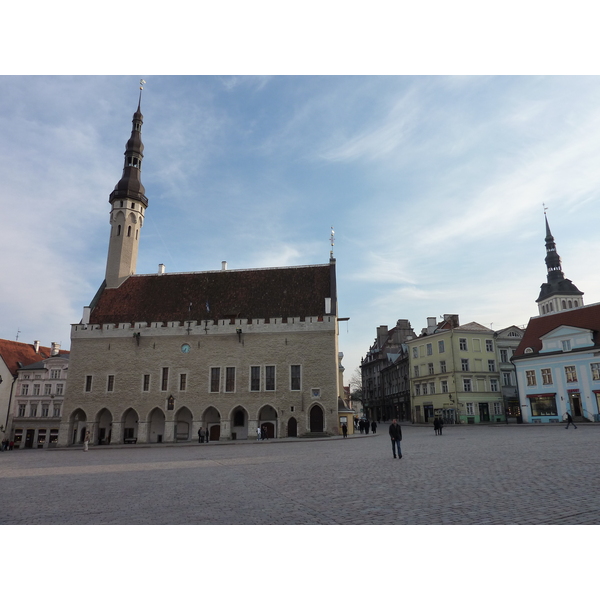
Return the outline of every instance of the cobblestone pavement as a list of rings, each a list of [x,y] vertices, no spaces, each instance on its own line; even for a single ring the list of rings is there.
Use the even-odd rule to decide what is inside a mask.
[[[0,524],[429,524],[599,524],[598,471],[600,427],[589,424],[567,430],[562,426],[448,426],[442,436],[435,436],[431,427],[403,425],[402,460],[393,459],[386,425],[382,424],[376,435],[310,440],[279,440],[161,446],[93,447],[87,453],[79,449],[51,450],[23,450],[0,453]]]

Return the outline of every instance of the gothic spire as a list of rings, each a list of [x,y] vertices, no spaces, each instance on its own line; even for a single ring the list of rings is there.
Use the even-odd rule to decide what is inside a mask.
[[[550,312],[558,312],[562,310],[583,306],[583,293],[569,279],[565,278],[561,265],[561,259],[557,252],[554,238],[551,232],[546,214],[544,212],[546,232],[545,242],[546,250],[547,283],[542,284],[539,296],[537,300],[540,314],[546,314]]]
[[[121,200],[126,198],[140,201],[146,209],[148,205],[148,200],[145,195],[145,189],[141,182],[141,167],[142,163],[144,146],[141,139],[141,132],[143,121],[143,116],[141,112],[141,94],[142,86],[140,86],[140,93],[137,110],[133,115],[131,136],[126,144],[123,173],[121,178],[110,195],[109,202],[119,199]]]

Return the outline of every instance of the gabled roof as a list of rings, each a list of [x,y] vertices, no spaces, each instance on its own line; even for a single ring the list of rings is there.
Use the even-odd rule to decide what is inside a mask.
[[[22,366],[26,366],[38,362],[51,356],[51,348],[40,346],[37,354],[35,351],[35,346],[32,344],[0,339],[0,356],[13,376],[17,374],[17,370]],[[59,355],[69,355],[69,351],[63,350],[59,350]]]
[[[592,305],[531,318],[527,326],[524,336],[521,341],[515,352],[514,359],[523,356],[531,356],[531,354],[525,355],[525,348],[532,348],[535,355],[542,349],[542,342],[540,338],[557,328],[564,325],[585,329],[593,330],[593,341],[596,346],[600,346],[600,303]]]
[[[237,318],[247,319],[289,317],[323,316],[325,312],[325,298],[332,298],[331,314],[336,314],[335,281],[335,262],[324,265],[245,270],[231,270],[185,273],[146,275],[132,275],[117,288],[101,288],[91,305],[90,324],[178,321]]]
[[[69,360],[69,354],[59,354],[47,358],[41,361],[27,365],[21,368],[21,370],[32,370],[45,369],[49,367],[47,361],[50,360],[54,361],[54,359],[64,359]]]
[[[466,331],[483,332],[493,334],[493,330],[490,329],[478,323],[474,322],[471,322],[464,325],[455,328],[454,331]]]

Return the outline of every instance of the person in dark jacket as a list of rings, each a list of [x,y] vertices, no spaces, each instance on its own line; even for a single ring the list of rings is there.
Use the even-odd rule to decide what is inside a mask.
[[[376,433],[377,425],[376,421],[372,421],[371,426],[371,430],[374,435]]]
[[[567,420],[567,424],[566,429],[568,429],[570,425],[573,425],[576,430],[577,428],[577,427],[574,422],[572,416],[567,411],[566,416]]]
[[[433,422],[435,436],[439,434],[439,419],[436,417]]]
[[[348,429],[346,423],[344,423],[343,422],[342,427],[343,438],[347,438]]]
[[[398,454],[398,458],[402,459],[401,446],[402,434],[400,426],[394,418],[390,425],[389,430],[390,439],[391,438],[393,454],[395,459]],[[397,455],[395,454],[397,450]]]

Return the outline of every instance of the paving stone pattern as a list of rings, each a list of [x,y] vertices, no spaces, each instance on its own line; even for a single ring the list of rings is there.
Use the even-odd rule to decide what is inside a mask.
[[[515,425],[446,427],[442,436],[435,436],[431,427],[403,425],[403,459],[393,459],[386,424],[381,424],[377,434],[314,440],[275,440],[162,446],[94,447],[87,453],[80,449],[24,450],[0,453],[0,524],[599,524],[600,510],[597,500],[600,427],[586,424],[566,431],[564,426]]]

